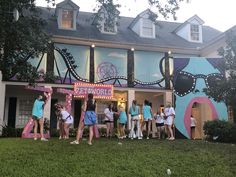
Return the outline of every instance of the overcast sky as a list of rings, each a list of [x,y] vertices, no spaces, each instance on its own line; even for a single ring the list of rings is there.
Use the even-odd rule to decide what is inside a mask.
[[[205,22],[204,25],[207,25],[217,29],[223,32],[228,29],[235,25],[236,25],[236,0],[191,0],[191,3],[182,3],[180,9],[177,13],[177,18],[178,16],[177,22],[183,22],[189,18],[196,14]],[[117,1],[123,6],[119,9],[121,13],[121,16],[125,16],[134,17],[141,12],[145,10],[149,7],[147,0],[114,0]],[[80,7],[80,11],[84,11],[91,12],[95,6],[97,0],[72,0]],[[46,0],[36,0],[36,5],[41,6],[47,6]],[[64,0],[56,0],[56,4],[62,1]],[[171,17],[168,21],[174,21]],[[159,18],[160,21],[164,19]]]

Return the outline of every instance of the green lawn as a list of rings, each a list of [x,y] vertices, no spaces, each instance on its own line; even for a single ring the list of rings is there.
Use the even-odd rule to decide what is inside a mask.
[[[86,141],[82,141],[80,145],[71,145],[66,141],[60,141],[57,139],[52,139],[48,142],[34,141],[30,139],[10,138],[0,138],[0,177],[65,177],[80,177],[84,176],[107,177],[156,177],[158,176],[163,177],[168,176],[166,172],[168,168],[172,171],[171,176],[184,177],[236,177],[236,145],[211,143],[202,141],[176,140],[172,142],[166,140],[160,141],[155,139],[145,140],[124,140],[122,145],[118,145],[118,141],[115,139],[110,140],[104,139],[95,140],[93,146],[87,145]]]

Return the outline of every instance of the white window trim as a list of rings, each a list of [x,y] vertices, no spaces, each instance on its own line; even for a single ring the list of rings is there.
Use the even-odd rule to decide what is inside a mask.
[[[75,31],[76,29],[76,11],[72,10],[73,12],[73,28],[66,28],[62,27],[62,11],[65,10],[70,10],[68,9],[61,9],[59,10],[58,21],[58,28],[61,29],[66,30],[70,30]]]
[[[100,31],[102,32],[100,33],[109,34],[114,34],[112,35],[117,34],[117,25],[115,24],[114,28],[114,32],[109,32],[104,30],[105,26],[105,20],[104,20],[100,23],[102,23],[102,27]]]
[[[143,34],[143,19],[142,17],[140,24],[140,37],[149,38],[155,38],[155,25],[153,22],[152,25],[153,32],[152,36],[146,35]]]
[[[202,43],[202,26],[197,24],[189,24],[189,41],[192,42],[198,43]],[[199,40],[192,40],[191,35],[191,25],[198,25],[199,29]]]

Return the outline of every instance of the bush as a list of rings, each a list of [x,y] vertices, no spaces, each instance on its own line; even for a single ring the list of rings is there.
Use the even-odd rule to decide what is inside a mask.
[[[7,126],[3,126],[2,133],[2,137],[21,137],[23,130],[23,128],[13,128],[6,125]]]
[[[106,135],[106,128],[102,127],[98,129],[99,131],[99,133],[101,137],[105,137]]]
[[[230,122],[219,120],[215,120],[213,121],[209,121],[205,122],[204,127],[203,125],[204,133],[208,140],[222,142],[236,142],[236,125]]]

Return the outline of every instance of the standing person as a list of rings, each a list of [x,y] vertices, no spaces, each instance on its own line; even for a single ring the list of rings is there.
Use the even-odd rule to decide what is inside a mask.
[[[114,125],[113,121],[114,123],[114,116],[113,118],[114,114],[112,109],[113,105],[112,103],[110,104],[109,104],[107,108],[106,107],[104,111],[105,117],[105,121],[107,129],[106,130],[106,135],[107,139],[108,137],[112,137],[113,129]]]
[[[191,115],[190,119],[191,123],[190,128],[191,126],[191,139],[195,139],[195,131],[196,123],[197,123],[195,118]]]
[[[169,102],[164,110],[165,117],[166,119],[164,123],[165,125],[166,130],[168,137],[167,139],[169,140],[173,140],[175,139],[173,135],[173,131],[172,129],[175,113],[174,108],[172,107],[170,103]]]
[[[88,144],[91,145],[92,145],[93,133],[93,128],[94,126],[97,122],[97,117],[95,112],[96,106],[96,102],[93,98],[93,94],[91,93],[88,94],[88,99],[83,106],[85,112],[84,115],[84,120],[79,126],[79,127],[76,139],[75,141],[71,142],[71,144],[79,144],[80,139],[84,128],[86,126],[90,127],[89,128],[89,139]]]
[[[137,128],[137,133],[138,139],[142,139],[142,137],[140,135],[140,116],[139,118],[140,112],[138,104],[137,106],[137,101],[135,100],[133,100],[132,105],[129,110],[129,112],[131,115],[131,130],[130,135],[131,139],[136,138],[135,131],[134,132],[135,123]]]
[[[44,97],[41,95],[38,96],[34,103],[32,111],[32,117],[34,121],[34,140],[37,140],[37,135],[38,123],[40,127],[40,133],[41,141],[49,141],[45,138],[44,137],[44,132],[43,134],[44,124],[44,120],[43,116],[44,108],[45,104],[46,104],[49,97],[49,96],[45,91],[44,93]]]
[[[61,107],[60,110],[62,118],[63,124],[63,128],[64,136],[63,138],[65,139],[69,139],[69,129],[72,124],[73,124],[74,120],[73,116],[72,116],[66,111],[65,107]]]
[[[81,110],[82,111],[80,117],[80,123],[79,123],[77,132],[76,136],[76,140],[70,143],[71,144],[79,144],[80,137],[81,139],[82,137],[82,136],[84,128],[84,117],[86,109],[85,105],[86,107],[86,99],[85,101],[82,105]]]
[[[127,122],[127,116],[125,110],[125,109],[121,104],[119,107],[119,128],[118,126],[119,130],[120,135],[119,133],[119,139],[121,139],[126,138],[125,131],[125,126]]]
[[[147,139],[149,139],[150,132],[152,119],[152,115],[151,106],[150,106],[148,101],[146,100],[144,100],[144,104],[142,109],[144,121],[142,125],[142,132],[145,125],[148,125],[147,132]]]
[[[56,109],[55,112],[57,118],[59,130],[59,140],[63,138],[64,136],[64,129],[63,126],[64,128],[63,124],[62,117],[60,109],[61,109],[62,105],[61,105],[58,103],[57,103],[54,105]]]
[[[163,118],[164,115],[163,110],[161,110],[162,112],[161,113],[157,112],[156,116],[155,114],[156,126],[158,135],[158,139],[161,139],[163,137],[164,133],[164,116]]]

